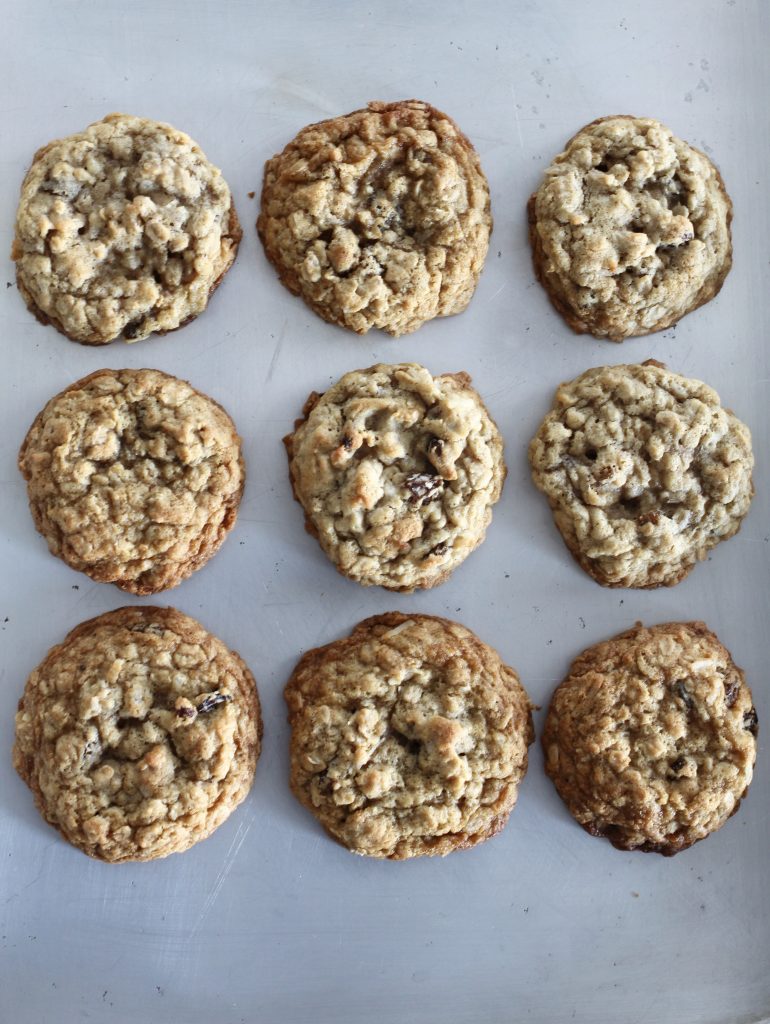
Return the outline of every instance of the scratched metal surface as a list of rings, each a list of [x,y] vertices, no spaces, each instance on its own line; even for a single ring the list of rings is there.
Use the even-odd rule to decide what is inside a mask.
[[[513,817],[502,835],[479,849],[445,859],[391,865],[354,858],[326,838],[286,789],[287,743],[282,687],[300,651],[342,635],[360,617],[397,607],[458,618],[499,649],[542,705],[578,650],[633,623],[702,616],[747,670],[761,719],[770,720],[766,659],[768,611],[768,219],[767,44],[770,8],[763,0],[532,2],[491,4],[360,3],[77,2],[3,3],[0,251],[8,253],[18,184],[36,146],[118,109],[169,121],[192,134],[227,174],[246,230],[238,262],[205,315],[178,335],[97,350],[75,346],[31,319],[13,286],[0,288],[2,347],[0,649],[0,1020],[22,1024],[72,1021],[305,1024],[492,1022],[756,1021],[770,1014],[768,848],[770,844],[770,757],[762,747],[752,795],[722,832],[673,860],[621,853],[577,828],[544,778],[538,746]],[[188,378],[228,406],[245,439],[249,479],[238,526],[215,561],[162,600],[193,614],[243,654],[258,678],[265,716],[265,745],[252,795],[214,837],[185,854],[145,866],[102,866],[70,848],[42,822],[10,765],[13,709],[29,670],[78,621],[133,600],[75,573],[49,556],[31,523],[14,455],[30,420],[51,394],[97,366],[153,366]],[[353,336],[322,323],[279,286],[252,230],[263,161],[305,124],[378,98],[423,97],[451,113],[475,142],[492,185],[495,229],[489,261],[469,312],[400,340]],[[651,355],[711,383],[753,428],[758,459],[756,502],[742,532],[675,589],[649,593],[602,590],[572,564],[528,478],[525,450],[558,382],[601,362],[639,361]],[[291,502],[281,441],[306,396],[354,366],[417,359],[435,372],[468,369],[503,431],[510,474],[487,541],[443,587],[414,597],[363,589],[337,576],[303,528],[299,509]],[[661,336],[613,345],[572,335],[550,308],[531,273],[523,206],[544,165],[574,130],[599,115],[631,111],[659,118],[717,159],[735,202],[735,265],[720,298]]]

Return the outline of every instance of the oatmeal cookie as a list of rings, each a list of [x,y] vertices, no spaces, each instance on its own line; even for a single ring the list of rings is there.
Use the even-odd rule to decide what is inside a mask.
[[[37,152],[22,185],[12,251],[19,290],[33,314],[77,343],[103,345],[121,337],[130,342],[175,330],[199,315],[234,260],[242,234],[228,185],[190,137],[166,124],[123,114],[112,114],[77,134],[50,143]]]
[[[393,613],[372,617],[358,624],[349,637],[306,653],[293,672],[285,690],[291,728],[290,785],[298,800],[314,814],[331,836],[354,853],[397,860],[424,855],[442,855],[481,843],[502,830],[516,801],[520,783],[527,770],[528,746],[533,739],[530,701],[514,670],[501,662],[499,655],[463,626],[434,616]]]
[[[535,272],[557,310],[574,331],[615,341],[663,330],[718,294],[732,263],[731,233],[732,204],[717,168],[705,155],[671,134],[670,130],[655,120],[619,115],[598,119],[579,131],[546,170],[543,183],[529,201],[528,210]]]
[[[573,816],[591,835],[607,837],[616,848],[674,855],[720,828],[737,809],[751,782],[756,753],[757,717],[743,672],[734,664],[728,651],[702,622],[670,623],[645,628],[641,625],[586,650],[574,662],[567,677],[554,693],[542,735],[546,770]]]
[[[174,587],[207,562],[235,524],[245,478],[240,439],[232,421],[222,407],[184,381],[155,370],[104,369],[79,380],[49,401],[32,425],[19,452],[19,467],[27,482],[29,502],[36,527],[45,538],[52,553],[98,582],[112,582],[122,589],[142,596]]]
[[[721,541],[737,532],[753,497],[751,436],[748,428],[729,411],[722,408],[717,393],[702,382],[682,377],[651,359],[641,365],[622,365],[594,368],[558,388],[553,410],[546,416],[528,449],[535,484],[548,498],[556,524],[569,550],[584,570],[603,586],[645,588],[676,584]]]
[[[488,185],[473,146],[448,116],[418,100],[389,103],[372,102],[365,109],[305,127],[282,152],[266,163],[258,228],[266,253],[287,289],[298,295],[322,318],[363,335],[373,326],[396,336],[414,331],[429,319],[461,313],[470,301],[485,260],[492,226]]]
[[[377,365],[348,373],[324,394],[311,393],[293,433],[285,439],[294,494],[305,510],[307,528],[342,574],[360,583],[406,592],[439,584],[482,542],[505,477],[502,438],[465,372],[434,377],[418,364]]]
[[[210,835],[248,794],[254,777],[263,732],[255,680],[242,660],[197,622],[173,608],[125,607],[82,623],[51,651],[29,678],[17,712],[14,766],[33,792],[40,813],[71,843],[94,858],[112,862],[149,860],[182,851]]]

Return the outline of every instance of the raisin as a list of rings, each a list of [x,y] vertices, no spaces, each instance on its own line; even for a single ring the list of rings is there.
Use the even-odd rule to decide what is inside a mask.
[[[728,708],[732,707],[736,701],[739,690],[739,682],[733,679],[729,683],[725,679],[725,701]]]
[[[127,340],[131,340],[135,339],[141,328],[143,323],[143,318],[140,318],[127,324],[123,330],[123,337]]]
[[[753,735],[756,737],[758,732],[758,717],[755,708],[752,706],[749,711],[744,714],[743,723],[743,727]]]
[[[442,491],[444,483],[442,477],[429,473],[416,473],[406,477],[405,484],[411,493],[410,503],[420,506],[428,503],[439,497]]]
[[[694,705],[693,699],[686,688],[683,680],[679,680],[674,685],[674,689],[677,695],[685,705],[688,710],[692,709]]]
[[[193,718],[197,713],[196,708],[189,706],[181,706],[176,709],[177,717],[185,719]]]
[[[197,712],[200,714],[206,713],[212,710],[216,707],[224,703],[232,701],[232,697],[217,691],[205,698],[197,707]]]
[[[685,766],[687,762],[685,756],[680,756],[670,766],[672,771],[677,772],[681,771]]]
[[[341,444],[345,451],[351,451],[353,444],[353,440],[348,434],[343,435]]]

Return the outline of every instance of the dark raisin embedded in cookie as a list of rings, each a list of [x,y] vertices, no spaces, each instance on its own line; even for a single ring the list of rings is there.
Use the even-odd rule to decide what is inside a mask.
[[[442,491],[444,482],[438,475],[427,473],[416,473],[406,477],[405,484],[411,494],[409,501],[413,504],[424,505],[439,497]]]

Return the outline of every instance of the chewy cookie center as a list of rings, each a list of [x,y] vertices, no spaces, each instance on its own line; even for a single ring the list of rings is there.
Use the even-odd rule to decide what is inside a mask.
[[[462,235],[457,220],[468,208],[465,186],[454,162],[435,148],[435,135],[428,133],[434,145],[432,149],[422,148],[409,139],[393,139],[392,145],[354,166],[333,164],[336,190],[318,212],[314,239],[308,246],[302,272],[310,282],[328,274],[340,281],[350,278],[361,280],[378,277],[387,291],[397,294],[430,284],[425,260],[435,248],[449,245]],[[353,300],[351,288],[345,285],[344,292],[349,302]],[[366,295],[370,301],[375,298],[370,285]],[[430,258],[439,265],[444,261],[433,254]],[[347,147],[355,152],[359,139]]]
[[[43,434],[45,457],[35,471],[48,475],[46,513],[85,562],[114,558],[120,553],[123,561],[146,558],[175,546],[187,533],[199,530],[208,515],[237,493],[240,479],[237,450],[202,400],[187,390],[174,397],[162,394],[162,386],[143,393],[136,381],[129,380],[109,394],[100,393],[98,381],[94,388],[68,393]]]
[[[109,153],[96,146],[79,146],[80,162],[64,159],[55,161],[42,185],[34,208],[45,248],[61,278],[74,293],[96,298],[105,297],[105,275],[110,275],[114,287],[145,301],[148,309],[161,300],[161,287],[174,288],[191,283],[196,274],[195,260],[217,220],[221,223],[221,206],[225,197],[213,193],[209,184],[201,180],[202,163],[192,154],[158,150],[147,138],[123,135],[112,140]],[[203,207],[192,213],[191,204]]]
[[[86,787],[82,792],[133,811],[144,824],[149,802],[156,801],[167,809],[177,804],[177,813],[185,812],[183,790],[188,785],[201,788],[199,796],[227,775],[235,754],[236,713],[233,706],[232,681],[218,672],[202,648],[191,644],[177,644],[161,628],[132,626],[114,655],[107,657],[96,647],[71,651],[58,676],[71,680],[69,691],[49,692],[49,711],[44,728],[44,744],[59,766],[55,778],[67,788]],[[204,799],[214,799],[214,789]]]
[[[378,844],[382,828],[374,823],[381,817],[418,835],[435,832],[438,821],[442,830],[457,829],[481,798],[483,784],[475,778],[477,764],[489,755],[495,741],[483,714],[468,701],[467,695],[453,688],[442,670],[422,665],[389,678],[380,689],[381,695],[372,700],[364,700],[328,710],[328,762],[312,779],[312,789],[318,800],[328,800],[339,809],[344,826],[354,831],[361,827],[361,842]]]
[[[438,393],[429,406],[413,393],[402,391],[368,399],[353,398],[343,406],[329,461],[335,475],[335,486],[328,505],[335,515],[335,528],[340,537],[353,539],[364,554],[376,553],[395,559],[408,553],[414,557],[414,544],[426,558],[441,544],[445,554],[451,545],[454,520],[471,488],[488,486],[492,475],[492,459],[480,444],[473,445],[469,436],[474,428],[480,428],[480,416],[461,430],[453,430],[452,398]]]
[[[575,258],[572,269],[576,283],[585,288],[610,293],[612,286],[648,293],[661,283],[664,272],[684,267],[689,245],[696,239],[697,218],[691,211],[688,189],[677,173],[677,161],[656,163],[657,154],[643,151],[620,157],[610,152],[606,153],[595,167],[587,172],[580,183],[584,196],[582,212],[572,218]]]

